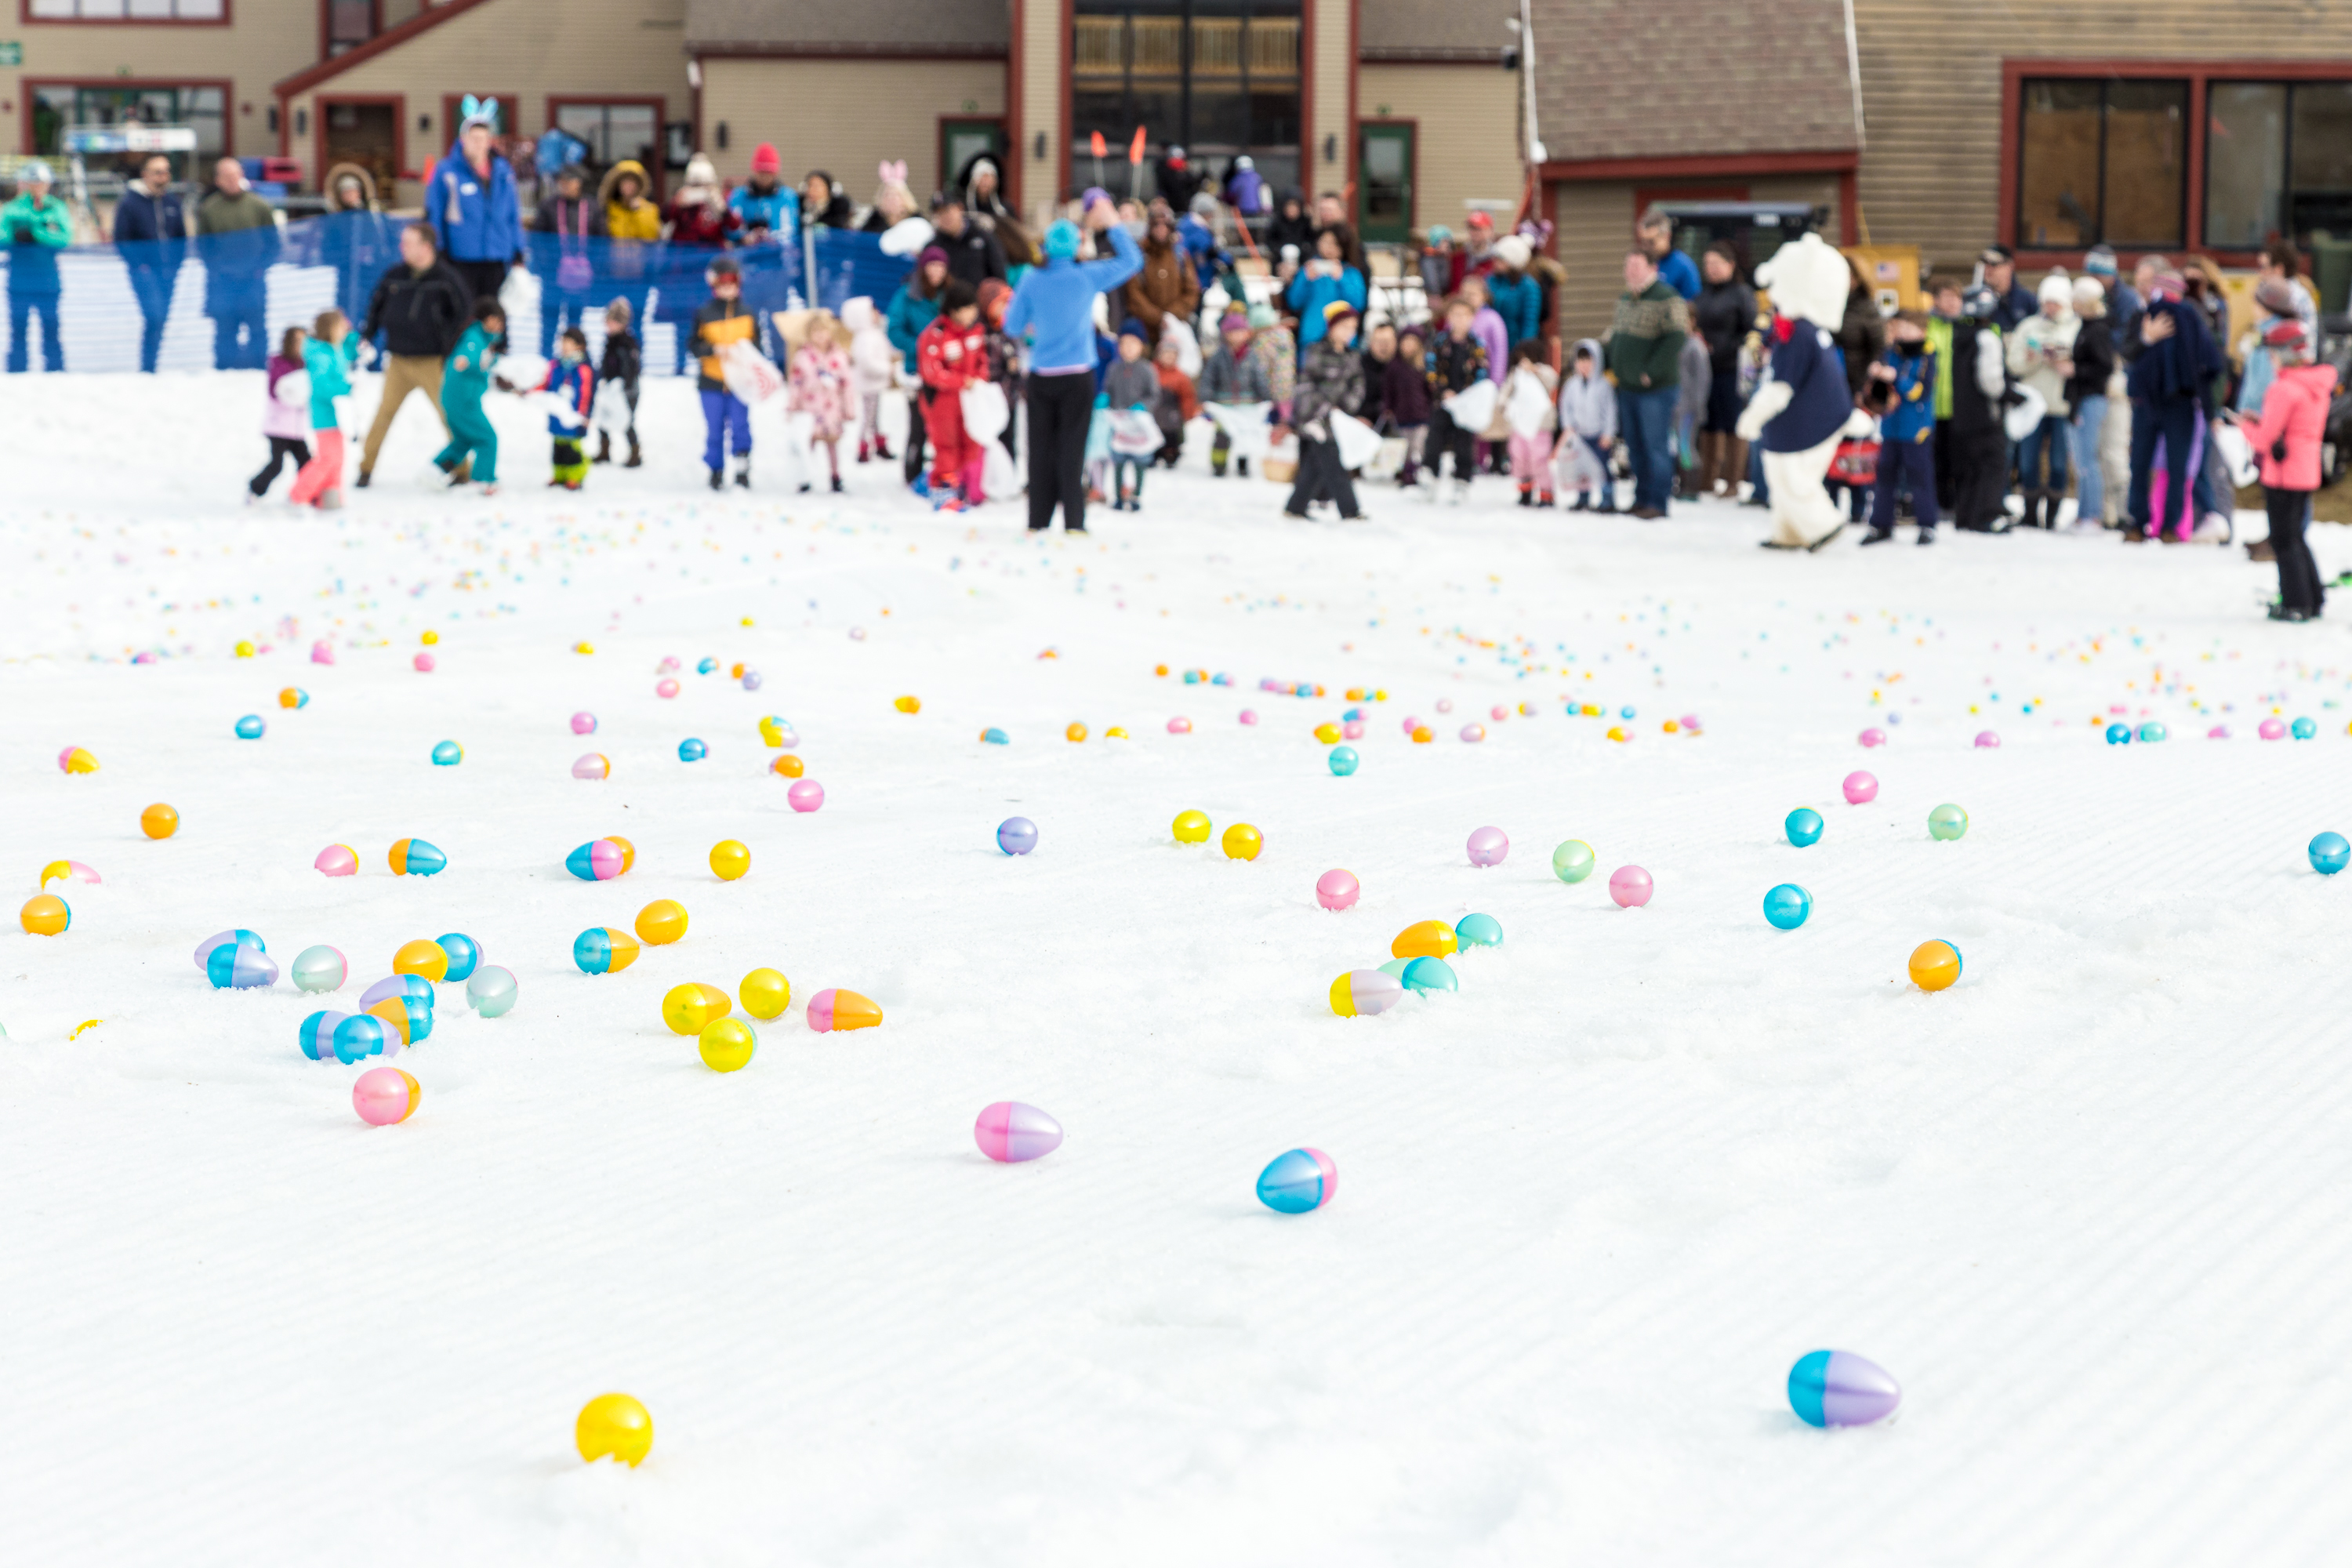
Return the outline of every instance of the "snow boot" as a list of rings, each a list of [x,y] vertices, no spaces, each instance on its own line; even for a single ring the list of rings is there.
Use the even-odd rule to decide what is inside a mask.
[[[590,461],[593,464],[609,464],[612,457],[610,436],[609,432],[600,431],[597,452]]]
[[[723,468],[711,468],[709,471],[709,484],[710,489],[715,492],[723,490],[725,482]]]
[[[642,456],[638,438],[632,433],[628,437],[629,455],[624,466],[629,468],[635,468],[642,466]]]
[[[736,487],[749,490],[751,487],[751,457],[749,453],[736,454],[733,483]]]

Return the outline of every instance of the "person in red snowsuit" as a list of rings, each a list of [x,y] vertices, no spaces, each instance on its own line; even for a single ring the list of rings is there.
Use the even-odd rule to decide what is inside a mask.
[[[929,487],[935,499],[957,496],[965,506],[982,501],[982,476],[984,447],[965,436],[961,398],[964,386],[988,380],[986,330],[980,322],[977,295],[971,284],[951,279],[943,291],[941,313],[922,332],[917,342],[917,367],[921,380],[925,425],[936,454]]]

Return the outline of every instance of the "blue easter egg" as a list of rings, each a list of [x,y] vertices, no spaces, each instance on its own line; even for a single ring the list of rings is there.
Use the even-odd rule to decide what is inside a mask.
[[[1038,839],[1038,829],[1034,822],[1024,817],[1013,816],[1002,823],[996,832],[996,840],[1003,852],[1009,856],[1024,856],[1034,849]]]
[[[1336,1194],[1337,1175],[1336,1163],[1326,1152],[1311,1148],[1298,1148],[1285,1152],[1266,1166],[1258,1180],[1256,1191],[1261,1203],[1281,1214],[1301,1214],[1314,1211],[1329,1203]]]
[[[1793,1411],[1804,1423],[1818,1427],[1864,1426],[1884,1419],[1900,1406],[1901,1387],[1890,1374],[1864,1358],[1848,1352],[1815,1351],[1800,1359],[1790,1372],[1787,1392]]]
[[[472,975],[480,961],[481,954],[478,944],[468,936],[454,932],[441,935],[435,940],[448,956],[448,963],[444,981],[453,984],[465,982]]]
[[[437,766],[451,766],[459,763],[463,758],[463,746],[455,741],[443,741],[433,747],[431,753],[431,763]]]
[[[984,743],[1001,745],[1009,744],[1009,737],[1006,732],[1000,729],[992,727],[983,731],[981,739]]]
[[[1432,956],[1413,958],[1406,963],[1401,977],[1406,988],[1423,996],[1441,992],[1452,993],[1458,990],[1458,978],[1453,969],[1444,960]]]
[[[2307,853],[2314,869],[2323,875],[2334,875],[2345,869],[2347,864],[2352,862],[2352,844],[2342,835],[2331,831],[2318,834],[2309,843]]]
[[[1810,847],[1818,842],[1825,829],[1824,820],[1819,813],[1810,808],[1799,808],[1790,813],[1784,820],[1784,831],[1790,843],[1798,847]]]
[[[417,974],[395,974],[374,983],[362,992],[358,1005],[362,1012],[379,1002],[390,998],[400,998],[414,1010],[431,1011],[435,1000],[431,984]]]
[[[322,1061],[334,1058],[334,1034],[340,1025],[353,1015],[333,1010],[326,1010],[312,1014],[304,1019],[298,1031],[298,1042],[303,1055],[310,1060]]]
[[[260,739],[265,732],[266,725],[260,716],[248,714],[236,721],[235,730],[237,738],[247,740]]]
[[[1630,721],[1636,717],[1636,710],[1634,707],[1629,705],[1620,708],[1620,718]]]
[[[212,949],[206,959],[206,976],[215,988],[253,988],[273,985],[278,973],[276,963],[260,948],[237,942],[225,942]]]
[[[1811,899],[1807,890],[1794,884],[1780,884],[1769,889],[1763,899],[1763,909],[1766,919],[1776,930],[1792,930],[1803,925],[1811,913]]]
[[[1360,760],[1359,754],[1353,748],[1344,745],[1333,747],[1328,755],[1328,764],[1331,773],[1336,776],[1345,777],[1352,775],[1359,768]]]
[[[678,757],[683,762],[690,763],[703,760],[707,754],[707,745],[700,739],[689,738],[681,742],[677,749]]]
[[[705,657],[698,661],[697,667],[698,673],[706,675],[715,672],[719,666],[716,658]]]
[[[2128,744],[2133,738],[2134,732],[2131,726],[2123,722],[2110,723],[2105,731],[2105,741],[2111,745]]]
[[[2168,730],[2161,722],[2148,721],[2141,724],[2137,731],[2136,738],[2142,742],[2151,743],[2165,741],[2168,737]]]
[[[2316,722],[2308,717],[2298,717],[2291,722],[2290,732],[2295,740],[2308,740],[2315,737],[2317,731]]]
[[[1493,916],[1481,913],[1474,913],[1464,917],[1454,925],[1458,949],[1465,951],[1474,946],[1500,946],[1504,942],[1502,926]]]
[[[395,1027],[380,1017],[362,1013],[342,1018],[332,1032],[332,1049],[335,1059],[349,1066],[368,1056],[385,1054],[388,1046],[395,1056],[402,1042]]]

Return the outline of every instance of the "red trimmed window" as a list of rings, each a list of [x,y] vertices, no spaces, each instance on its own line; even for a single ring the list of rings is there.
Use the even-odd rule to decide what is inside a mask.
[[[2189,83],[2175,79],[2074,79],[2033,77],[2021,82],[2016,237],[2022,248],[2079,250],[2101,243],[2131,249],[2179,247],[2186,233]]]
[[[226,20],[227,0],[26,0],[25,19],[33,22],[193,22],[219,23]]]

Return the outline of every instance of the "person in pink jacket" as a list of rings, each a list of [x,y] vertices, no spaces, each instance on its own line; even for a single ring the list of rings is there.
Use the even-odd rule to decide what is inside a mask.
[[[2312,331],[2299,318],[2288,317],[2273,321],[2263,334],[2263,346],[2277,362],[2276,376],[2264,395],[2259,422],[2245,432],[2259,459],[2273,544],[2282,597],[2268,612],[2273,620],[2299,623],[2320,617],[2325,592],[2305,533],[2311,499],[2321,483],[2321,446],[2336,376],[2334,367],[2312,363]]]

